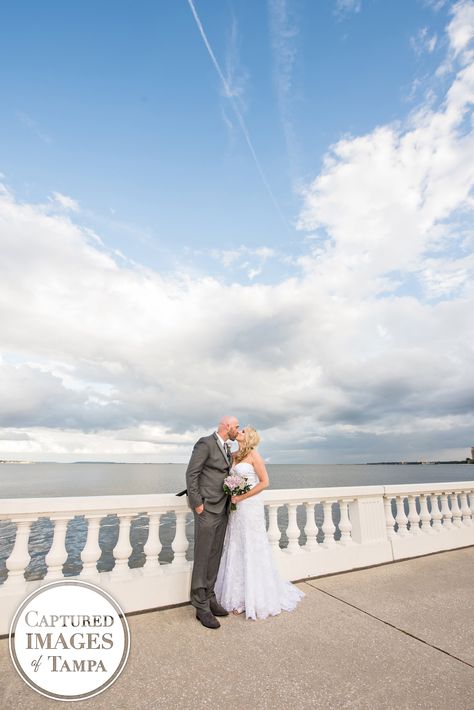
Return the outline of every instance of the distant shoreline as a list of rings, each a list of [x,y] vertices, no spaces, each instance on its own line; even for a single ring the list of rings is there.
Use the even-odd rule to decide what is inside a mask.
[[[431,465],[454,464],[459,465],[474,464],[474,460],[470,459],[464,459],[466,460],[430,461],[388,461],[372,462],[368,462],[362,465]]]
[[[65,464],[69,465],[82,464],[135,465],[184,465],[183,462],[143,462],[137,461],[133,462],[115,461],[101,461],[93,460],[65,462],[50,460],[52,461],[35,461],[13,460],[0,460],[0,465],[3,464],[9,465],[13,464],[18,465],[47,464]],[[279,464],[282,465],[306,465],[310,466],[319,465],[358,465],[362,466],[389,465],[399,466],[406,465],[453,465],[465,465],[474,464],[474,459],[467,459],[463,460],[431,461],[385,461],[341,464],[339,463],[330,464],[326,463],[322,464],[311,463],[305,464]],[[271,462],[270,461],[268,465],[279,465]]]

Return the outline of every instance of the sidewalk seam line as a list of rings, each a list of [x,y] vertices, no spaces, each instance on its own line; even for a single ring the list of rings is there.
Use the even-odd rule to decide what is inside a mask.
[[[427,641],[371,613],[327,591],[307,582],[304,583],[309,585],[308,586],[321,592],[355,609],[408,636],[456,660],[474,669],[474,665]]]

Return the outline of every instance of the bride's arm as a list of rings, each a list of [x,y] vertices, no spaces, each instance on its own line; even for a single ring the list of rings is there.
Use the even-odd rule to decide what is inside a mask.
[[[259,478],[259,483],[254,486],[251,490],[244,494],[239,496],[233,496],[230,502],[237,503],[255,495],[269,486],[269,479],[263,458],[261,456],[255,449],[252,453],[252,457],[250,463],[252,463],[253,467]]]

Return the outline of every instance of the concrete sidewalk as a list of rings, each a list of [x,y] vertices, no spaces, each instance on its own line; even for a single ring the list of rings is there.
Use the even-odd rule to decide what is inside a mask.
[[[127,667],[113,686],[100,695],[87,701],[61,703],[42,697],[27,686],[16,673],[9,656],[7,639],[0,641],[0,706],[2,710],[63,707],[131,710],[152,709],[249,708],[278,710],[290,707],[330,710],[338,708],[385,709],[462,710],[474,707],[474,551],[472,547],[309,581],[297,585],[307,594],[296,611],[256,622],[233,616],[225,617],[219,630],[207,630],[198,623],[190,606],[129,617],[132,645]]]

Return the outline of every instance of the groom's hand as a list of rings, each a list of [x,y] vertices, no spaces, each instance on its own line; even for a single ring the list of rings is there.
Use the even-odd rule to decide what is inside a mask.
[[[203,504],[200,504],[202,505],[196,507],[195,510],[197,514],[201,514],[203,512],[204,508]]]

